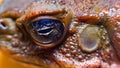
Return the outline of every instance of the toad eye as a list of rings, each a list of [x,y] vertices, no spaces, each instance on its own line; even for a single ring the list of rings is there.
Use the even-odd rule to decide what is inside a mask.
[[[55,43],[53,44],[60,42],[61,38],[62,39],[64,32],[64,25],[61,21],[54,19],[41,19],[39,20],[33,21],[33,22],[29,24],[30,29],[29,30],[32,37],[36,42],[44,46],[47,46],[47,44]],[[50,46],[52,45],[48,45],[48,47]]]

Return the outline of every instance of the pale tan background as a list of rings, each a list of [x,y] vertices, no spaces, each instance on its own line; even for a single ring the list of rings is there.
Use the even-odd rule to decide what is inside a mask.
[[[0,0],[0,3],[2,3],[2,0]]]

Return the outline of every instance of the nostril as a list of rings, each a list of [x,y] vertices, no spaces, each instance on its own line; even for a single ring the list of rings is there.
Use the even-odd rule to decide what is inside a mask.
[[[7,29],[7,25],[2,21],[0,21],[0,29],[4,29],[3,30]]]
[[[16,25],[14,21],[10,18],[4,18],[0,19],[0,34],[14,34],[16,31]]]

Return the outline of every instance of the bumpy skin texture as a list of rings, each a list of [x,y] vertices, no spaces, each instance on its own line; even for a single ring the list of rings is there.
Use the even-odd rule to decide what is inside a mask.
[[[7,19],[9,28],[10,27],[14,27],[13,28],[4,30],[0,28],[0,45],[1,51],[2,51],[7,55],[13,58],[18,61],[22,62],[23,63],[28,63],[43,68],[94,68],[119,68],[120,66],[120,38],[120,1],[118,0],[32,0],[6,0],[1,4],[0,9],[0,20],[5,20]],[[54,47],[50,48],[43,48],[34,42],[29,33],[23,25],[24,24],[28,24],[26,23],[30,22],[37,17],[46,16],[52,16],[58,18],[62,16],[64,18],[59,20],[63,20],[64,24],[69,26],[65,26],[67,30],[67,36],[58,44]],[[78,34],[79,36],[79,30],[83,30],[80,28],[83,24],[81,23],[100,26],[103,25],[107,32],[105,35],[105,39],[103,38],[100,39],[104,40],[102,45],[94,51],[89,53],[83,51],[80,46],[79,39]],[[108,35],[109,39],[106,39],[107,37]],[[101,37],[103,36],[104,37],[102,34]]]

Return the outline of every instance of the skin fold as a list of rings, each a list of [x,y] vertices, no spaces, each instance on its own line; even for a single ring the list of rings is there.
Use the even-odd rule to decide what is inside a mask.
[[[120,66],[120,14],[120,0],[18,0],[5,0],[0,6],[0,49],[4,54],[17,61],[23,63],[30,65],[36,66],[39,68],[119,68]],[[64,30],[61,39],[53,43],[49,44],[44,44],[40,43],[34,39],[31,33],[31,29],[28,28],[30,23],[42,19],[53,19],[61,21],[64,26]]]

